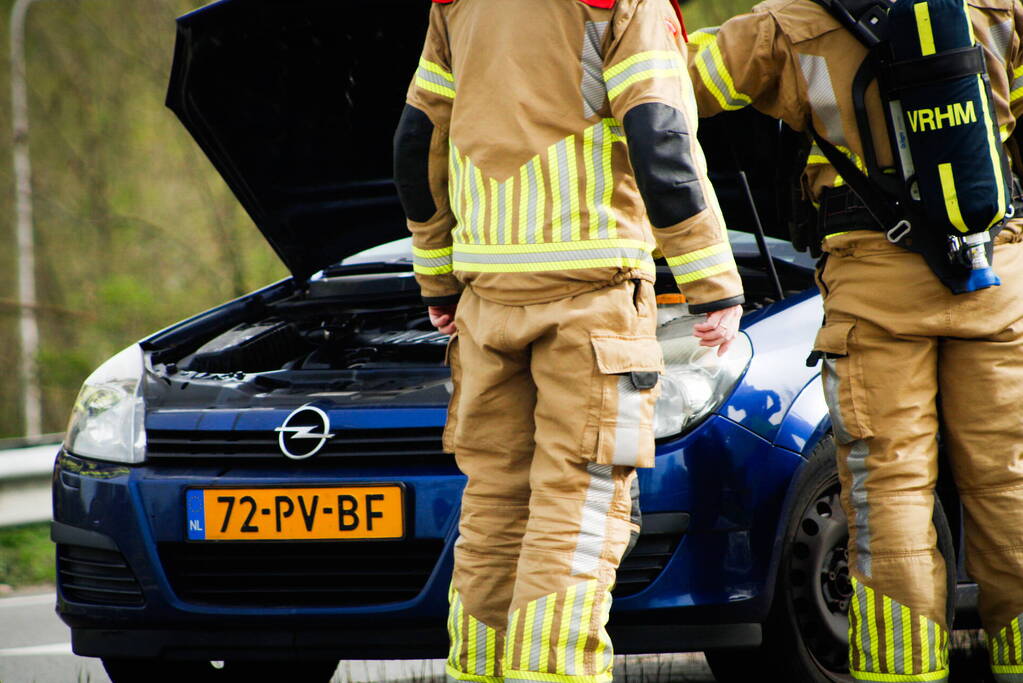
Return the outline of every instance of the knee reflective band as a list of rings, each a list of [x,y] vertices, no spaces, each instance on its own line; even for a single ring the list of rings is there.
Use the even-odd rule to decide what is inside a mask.
[[[407,213],[410,220],[417,222],[425,222],[435,214],[437,209],[429,183],[429,156],[434,127],[428,116],[417,108],[406,104],[395,133],[394,146],[394,177],[400,200]]]
[[[945,681],[948,676],[948,631],[923,615],[915,614],[907,607],[863,584],[853,577],[852,581],[854,592],[849,611],[850,673],[856,680],[880,683],[927,681]]]
[[[673,107],[659,103],[645,103],[634,107],[624,116],[624,127],[629,143],[629,152],[638,187],[643,198],[652,224],[656,228],[668,228],[708,208],[691,151],[690,133],[683,114]]]
[[[562,683],[607,683],[612,681],[613,654],[610,640],[605,629],[611,602],[610,592],[597,579],[571,585],[566,590],[542,597],[513,612],[510,619],[505,656],[505,683],[541,682]]]
[[[446,668],[449,680],[460,681],[472,681],[478,683],[500,683],[504,681],[500,657],[503,647],[501,636],[494,630],[468,614],[464,609],[461,597],[452,587],[449,591],[449,607],[448,628],[450,647]]]
[[[992,671],[997,683],[1023,683],[1023,636],[1021,636],[1021,622],[1023,622],[1023,614],[996,634],[988,632],[988,647],[990,655]]]

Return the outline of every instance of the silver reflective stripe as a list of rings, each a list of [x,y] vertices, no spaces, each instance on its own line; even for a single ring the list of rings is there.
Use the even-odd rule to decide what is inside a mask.
[[[497,218],[498,244],[506,244],[511,242],[511,235],[505,235],[505,226],[507,215],[507,196],[511,188],[511,183],[502,183],[498,185],[498,201]]]
[[[905,667],[905,650],[903,638],[903,617],[901,605],[895,601],[889,599],[889,604],[892,616],[894,653],[895,673],[901,673],[905,674],[912,673],[912,670],[907,671]],[[910,624],[905,624],[905,628],[910,628]]]
[[[542,598],[536,601],[536,608],[534,618],[532,633],[532,642],[530,652],[530,661],[528,664],[530,671],[540,671],[540,661],[543,648],[543,625],[544,617],[548,601],[556,598],[550,595]]]
[[[478,187],[476,181],[479,170],[469,161],[467,156],[468,183],[473,202],[473,208],[472,215],[470,219],[470,232],[472,235],[472,240],[477,243],[484,242],[482,224],[480,219],[482,199],[479,195]]]
[[[414,265],[422,267],[433,268],[451,265],[452,261],[452,256],[447,256],[430,258],[426,258],[414,255],[413,257]]]
[[[575,596],[575,600],[572,606],[569,635],[562,649],[565,655],[565,671],[570,675],[576,674],[576,652],[585,646],[585,641],[588,636],[589,623],[583,623],[583,610],[588,587],[586,583],[578,584]],[[568,647],[569,642],[575,645],[572,647]]]
[[[929,648],[928,656],[929,666],[928,671],[932,671],[936,670],[938,666],[937,659],[937,654],[939,650],[939,645],[937,641],[937,630],[935,621],[927,619],[928,638]]]
[[[612,476],[612,466],[587,463],[587,469],[590,475],[590,481],[582,511],[578,539],[572,560],[571,571],[572,576],[582,575],[595,577],[601,554],[606,538],[607,517],[609,513],[614,493],[615,486]]]
[[[827,59],[821,56],[798,54],[801,68],[808,85],[808,94],[813,111],[824,125],[823,134],[835,145],[848,146],[845,135],[840,111],[827,64]]]
[[[992,40],[992,49],[995,54],[1004,64],[1008,63],[1009,55],[1013,33],[1013,22],[1011,19],[1004,22],[991,26],[990,33]]]
[[[682,65],[681,58],[677,60],[664,58],[654,58],[638,62],[630,66],[607,81],[606,86],[609,92],[635,75],[651,70],[677,70],[681,73]]]
[[[484,623],[474,619],[476,622],[476,652],[475,673],[478,675],[487,675],[487,645],[489,634],[489,630]]]
[[[453,80],[450,80],[441,75],[428,70],[426,68],[420,67],[416,73],[416,77],[425,81],[453,90],[455,89],[455,84]]]
[[[642,416],[646,395],[634,386],[630,376],[627,374],[620,377],[618,384],[618,407],[616,421],[614,453],[612,461],[614,465],[629,466],[636,466],[639,454]]]
[[[583,73],[581,87],[584,103],[584,118],[594,117],[603,106],[606,96],[606,91],[603,76],[603,57],[601,53],[601,47],[609,22],[586,22],[581,59]]]
[[[872,563],[870,548],[871,533],[869,527],[869,504],[865,485],[868,474],[866,460],[869,455],[869,448],[864,440],[856,440],[848,433],[841,411],[839,390],[841,379],[838,375],[834,359],[825,358],[824,386],[825,396],[836,437],[840,443],[850,445],[850,451],[846,461],[852,475],[852,483],[850,491],[851,502],[855,510],[857,535],[856,543],[858,568],[867,578],[871,577]]]
[[[591,249],[579,249],[560,251],[551,251],[520,253],[476,253],[460,250],[456,244],[455,250],[457,262],[468,264],[474,263],[483,264],[517,264],[554,263],[572,261],[587,261],[599,259],[627,259],[641,261],[652,261],[650,254],[646,250],[615,247]]]
[[[712,46],[707,46],[699,51],[697,58],[704,65],[716,88],[730,108],[739,109],[746,107],[750,102],[740,99],[736,99],[731,96],[733,91],[721,74],[713,57]],[[707,30],[706,33],[716,33],[716,31],[711,31]]]
[[[574,141],[574,135],[558,143],[556,149],[558,169],[561,210],[561,241],[568,242],[572,239],[571,227],[572,215],[571,193],[577,191],[577,188],[570,187],[569,178],[569,156],[568,141]],[[572,151],[572,164],[576,163],[574,145]],[[553,241],[557,241],[557,236],[552,236]]]
[[[1011,91],[1014,92],[1023,87],[1023,76],[1019,76],[1021,77],[1015,79],[1012,83],[1011,87]]]

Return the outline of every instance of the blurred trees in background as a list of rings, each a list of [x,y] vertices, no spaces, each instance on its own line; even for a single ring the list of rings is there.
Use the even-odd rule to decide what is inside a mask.
[[[216,172],[170,111],[163,106],[175,32],[174,17],[205,3],[194,0],[42,0],[31,7],[27,27],[27,72],[29,87],[41,349],[39,361],[44,398],[44,431],[62,431],[81,381],[105,358],[153,331],[288,275]],[[0,437],[21,435],[22,421],[17,370],[18,354],[14,219],[14,188],[11,156],[8,21],[13,0],[0,0],[0,241],[0,285]],[[689,29],[718,23],[752,6],[752,0],[694,0],[684,6]]]

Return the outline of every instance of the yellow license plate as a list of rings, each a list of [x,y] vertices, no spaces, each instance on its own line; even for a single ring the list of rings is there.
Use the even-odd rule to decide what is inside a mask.
[[[189,489],[186,494],[187,539],[192,541],[213,540],[360,540],[402,539],[405,535],[404,506],[404,487],[400,484],[373,484],[337,487],[291,488],[229,488]]]

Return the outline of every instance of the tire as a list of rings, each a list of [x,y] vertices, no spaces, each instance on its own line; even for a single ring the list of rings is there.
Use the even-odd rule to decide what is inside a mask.
[[[707,661],[718,683],[738,683],[750,680],[750,667],[778,673],[777,679],[792,683],[853,683],[848,668],[848,607],[852,592],[846,547],[848,542],[847,519],[839,500],[840,486],[837,471],[835,442],[830,434],[818,444],[797,478],[794,501],[784,537],[772,607],[764,626],[763,643],[756,649],[743,651],[727,650],[705,652]],[[937,534],[938,548],[945,559],[948,579],[948,623],[952,623],[956,582],[956,565],[952,535],[939,499],[935,497],[933,520]]]
[[[112,683],[254,683],[287,681],[291,683],[330,683],[337,666],[337,661],[244,661],[231,660],[216,664],[206,661],[177,661],[157,659],[123,659],[103,658],[102,663]]]

